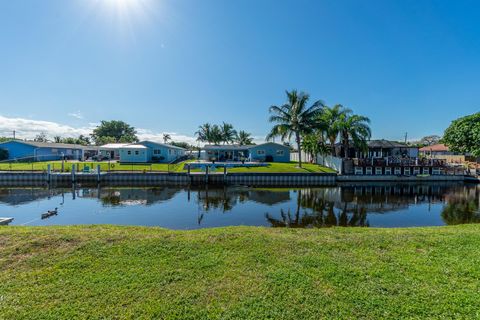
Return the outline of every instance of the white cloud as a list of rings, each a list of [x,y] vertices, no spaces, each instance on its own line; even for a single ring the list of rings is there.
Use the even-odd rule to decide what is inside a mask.
[[[75,111],[77,112],[68,113],[68,115],[77,119],[84,119],[84,117],[80,111]]]
[[[165,132],[157,133],[147,129],[141,129],[137,128],[137,136],[138,136],[140,140],[147,140],[159,142],[163,143],[163,134],[169,134],[172,140],[176,142],[186,142],[193,145],[197,145],[197,142],[195,137],[180,134],[173,132]]]
[[[38,134],[42,132],[46,133],[48,138],[53,139],[54,136],[69,137],[77,137],[80,135],[90,135],[98,123],[89,123],[88,126],[82,127],[74,127],[49,121],[36,120],[21,118],[9,118],[0,115],[0,136],[12,137],[14,129],[15,130],[17,138],[26,139],[33,139]],[[163,142],[163,132],[157,132],[147,129],[137,128],[138,136],[140,140],[150,140],[159,142]],[[173,141],[180,142],[186,142],[195,145],[197,144],[195,137],[180,134],[172,132],[164,132],[169,133]]]

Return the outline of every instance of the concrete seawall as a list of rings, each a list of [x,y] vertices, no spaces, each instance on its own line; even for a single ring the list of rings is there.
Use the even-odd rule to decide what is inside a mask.
[[[143,173],[121,172],[77,174],[65,173],[54,173],[50,174],[30,172],[2,172],[0,176],[0,186],[34,186],[48,184],[52,186],[66,186],[76,183],[88,185],[137,186],[135,185],[156,186],[171,185],[175,186],[198,185],[237,185],[260,186],[329,186],[334,185],[338,182],[416,182],[455,181],[459,182],[466,181],[465,176],[443,175],[435,175],[424,177],[409,176],[351,175],[288,173],[230,173],[225,175],[221,173],[213,173],[208,175],[197,173],[171,173],[149,172]]]
[[[197,185],[202,185],[206,184],[215,185],[238,185],[261,186],[320,186],[335,185],[337,176],[335,174],[310,174],[288,173],[231,173],[225,175],[221,173],[213,173],[208,175],[194,173],[190,174],[184,173],[154,173],[150,172],[142,173],[121,172],[78,174],[73,175],[70,173],[53,173],[49,175],[46,173],[24,172],[4,172],[0,174],[0,186],[37,185],[47,184],[63,186],[75,183],[93,185],[99,184],[108,185],[128,186],[133,185],[160,186],[164,185],[185,186],[190,184]]]

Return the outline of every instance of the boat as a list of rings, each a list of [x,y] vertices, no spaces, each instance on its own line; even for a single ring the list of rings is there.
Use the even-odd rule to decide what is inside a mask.
[[[14,219],[15,218],[7,217],[0,217],[0,225],[7,225],[13,221]]]

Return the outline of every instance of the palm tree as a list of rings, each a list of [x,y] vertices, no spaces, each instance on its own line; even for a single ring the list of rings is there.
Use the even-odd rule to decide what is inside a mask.
[[[249,133],[245,131],[241,130],[237,133],[235,140],[235,142],[239,144],[240,145],[251,145],[253,142],[253,140],[250,133]]]
[[[202,125],[200,125],[198,131],[194,133],[197,137],[197,141],[210,143],[211,141],[211,127],[212,127],[210,123],[206,123]]]
[[[342,145],[344,152],[344,157],[347,158],[348,156],[348,151],[351,140],[356,148],[365,150],[367,147],[367,141],[371,136],[371,130],[369,126],[371,120],[367,117],[353,114],[353,115],[344,114],[341,118],[340,132],[342,141]]]
[[[210,139],[209,141],[216,145],[218,145],[222,142],[224,141],[224,137],[223,132],[221,127],[215,124],[211,127],[209,139]]]
[[[163,136],[163,140],[165,144],[169,143],[167,142],[171,140],[171,135],[167,133],[164,133]]]
[[[316,121],[324,106],[323,102],[319,101],[314,102],[310,107],[306,107],[310,96],[307,94],[302,92],[298,93],[295,89],[290,92],[286,91],[287,97],[287,103],[280,106],[271,106],[269,110],[272,115],[270,116],[269,121],[275,124],[271,131],[267,136],[268,141],[276,136],[280,136],[282,141],[289,140],[294,136],[295,141],[297,144],[299,156],[299,167],[302,167],[301,146],[301,142],[302,136],[313,131],[316,126]]]
[[[54,142],[57,143],[61,143],[62,139],[60,136],[54,136]]]
[[[237,134],[233,127],[233,125],[223,122],[223,123],[220,127],[222,137],[222,141],[224,144],[227,143],[231,143],[234,141]]]
[[[331,107],[325,106],[321,115],[320,116],[319,121],[324,122],[326,129],[326,135],[330,143],[331,152],[332,156],[338,156],[336,153],[335,143],[336,143],[344,117],[352,113],[352,110],[344,107],[340,104],[336,104],[335,106]]]

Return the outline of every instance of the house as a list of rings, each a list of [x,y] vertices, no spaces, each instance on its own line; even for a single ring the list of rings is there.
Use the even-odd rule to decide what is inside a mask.
[[[352,141],[350,144],[348,154],[348,158],[374,158],[397,157],[405,157],[414,158],[418,157],[419,153],[418,147],[410,146],[406,144],[398,142],[385,140],[384,138],[379,140],[371,140],[367,141],[367,150],[360,150],[354,147]],[[339,142],[336,147],[338,154],[343,155],[343,147]]]
[[[250,161],[273,162],[290,162],[290,148],[284,145],[271,142],[267,142],[259,145],[207,145],[203,147],[204,151],[201,156],[202,160],[213,161],[213,160],[222,162],[225,161],[243,161],[241,160]]]
[[[113,160],[119,160],[120,158],[120,148],[121,148],[130,144],[131,143],[110,143],[101,146],[98,148],[99,150],[98,154],[103,158],[105,158]]]
[[[420,155],[427,157],[435,156],[456,155],[458,155],[455,153],[450,151],[448,147],[444,144],[434,144],[436,145],[426,146],[419,149]]]
[[[83,160],[85,147],[80,145],[55,143],[12,140],[11,141],[0,143],[0,149],[8,150],[8,160],[29,161],[48,161],[64,159],[77,160]]]
[[[420,155],[426,158],[431,159],[439,159],[444,160],[448,163],[455,163],[460,164],[466,162],[464,161],[478,162],[479,159],[471,156],[470,154],[464,154],[453,152],[447,146],[443,144],[434,144],[436,145],[427,146],[420,148]]]
[[[170,163],[180,159],[186,156],[187,151],[186,149],[168,144],[159,143],[150,141],[143,141],[138,143],[125,145],[119,148],[119,160],[123,163]]]

